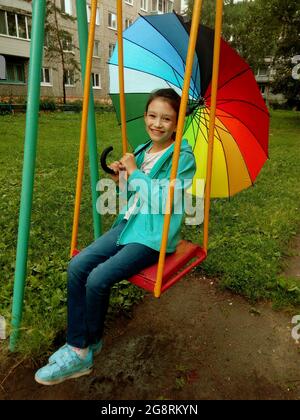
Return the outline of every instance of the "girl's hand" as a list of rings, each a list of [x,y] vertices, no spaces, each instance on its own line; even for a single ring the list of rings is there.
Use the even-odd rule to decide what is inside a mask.
[[[123,169],[121,163],[118,161],[116,161],[107,166],[110,168],[116,173],[114,174],[109,174],[109,175],[117,185],[119,182],[119,171]]]
[[[120,169],[124,169],[127,171],[128,175],[129,177],[133,171],[134,172],[137,168],[137,167],[134,155],[131,153],[127,153],[120,159],[121,167]]]

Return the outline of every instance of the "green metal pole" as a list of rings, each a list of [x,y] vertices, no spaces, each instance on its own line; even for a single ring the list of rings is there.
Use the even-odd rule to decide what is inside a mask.
[[[28,92],[25,135],[24,156],[21,197],[19,219],[19,225],[17,245],[15,274],[11,324],[12,328],[10,339],[10,350],[14,351],[19,334],[19,330],[22,318],[25,283],[27,268],[28,246],[29,238],[33,192],[38,128],[38,121],[40,94],[40,82],[44,40],[44,28],[46,9],[46,0],[33,0],[32,7],[32,26],[28,84]]]
[[[96,134],[95,112],[94,107],[93,90],[92,92],[92,85],[89,100],[88,123],[87,131],[88,141],[91,186],[92,194],[92,207],[94,227],[94,236],[96,240],[102,234],[101,217],[97,211],[96,204],[98,198],[98,194],[96,190],[96,186],[99,180],[98,163],[98,158]],[[82,76],[82,81],[84,85],[86,61],[88,38],[88,26],[87,21],[86,0],[76,0],[77,19],[78,25],[78,30]]]

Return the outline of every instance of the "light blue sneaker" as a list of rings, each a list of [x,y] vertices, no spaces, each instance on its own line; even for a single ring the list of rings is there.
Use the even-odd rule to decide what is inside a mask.
[[[55,361],[46,365],[37,371],[35,375],[35,380],[39,383],[45,385],[52,385],[60,383],[68,379],[80,377],[81,376],[90,374],[92,370],[93,362],[93,352],[89,349],[87,356],[82,360],[77,354],[70,346],[66,346],[64,351],[62,351],[56,356]]]
[[[72,348],[66,343],[61,347],[54,353],[49,357],[48,362],[51,363],[55,363],[57,357],[61,357],[61,354],[64,354],[67,350],[68,347]],[[93,356],[95,356],[99,354],[102,348],[103,344],[103,340],[101,339],[98,343],[90,345],[89,347],[92,351],[93,352]]]
[[[89,346],[93,353],[93,355],[94,357],[98,355],[101,351],[103,346],[103,341],[101,338],[98,343],[92,344]]]

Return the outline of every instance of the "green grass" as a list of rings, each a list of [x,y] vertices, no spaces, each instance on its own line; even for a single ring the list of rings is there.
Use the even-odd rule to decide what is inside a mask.
[[[299,137],[300,131],[300,115],[294,112],[282,111],[276,111],[271,113],[271,124],[269,158],[257,179],[254,187],[244,191],[228,200],[212,200],[210,223],[209,253],[207,259],[200,268],[206,274],[212,276],[219,276],[221,285],[243,295],[252,300],[263,298],[271,299],[276,307],[290,306],[300,306],[300,284],[299,279],[293,278],[286,279],[282,274],[288,257],[292,251],[289,245],[291,240],[300,230],[300,167],[299,163],[300,149]]]
[[[247,190],[228,200],[213,200],[210,221],[209,256],[199,269],[209,276],[219,276],[221,285],[251,299],[269,298],[278,306],[300,306],[300,283],[295,279],[287,279],[280,275],[284,266],[285,258],[291,251],[289,243],[299,230],[300,222],[299,204],[300,190],[299,141],[300,117],[296,112],[276,111],[271,114],[270,158],[259,175],[254,187]],[[21,338],[18,349],[23,353],[37,356],[46,352],[63,331],[66,323],[66,268],[68,261],[72,224],[75,186],[79,145],[80,114],[41,114],[40,121],[36,171],[25,299]],[[11,310],[22,168],[25,116],[1,116],[0,162],[1,166],[0,183],[0,228],[1,232],[0,243],[0,312],[9,322]],[[116,148],[111,159],[116,159],[121,153],[120,131],[113,113],[104,112],[97,115],[98,151],[111,144]],[[86,169],[80,218],[79,246],[83,247],[92,241],[93,233],[89,175]],[[141,295],[134,286],[127,287],[127,281],[115,287],[112,297],[112,311],[129,308]],[[201,228],[184,226],[183,233],[187,238],[201,243]],[[102,220],[104,232],[110,227],[114,217],[106,215]]]

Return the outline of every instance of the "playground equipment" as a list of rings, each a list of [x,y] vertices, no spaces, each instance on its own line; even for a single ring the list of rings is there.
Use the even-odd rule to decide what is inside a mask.
[[[184,127],[187,103],[188,103],[191,77],[193,72],[194,58],[201,13],[202,0],[195,0],[187,52],[182,91],[182,96],[175,141],[170,181],[170,185],[159,259],[158,264],[150,267],[128,280],[137,285],[153,292],[155,297],[158,297],[193,268],[204,260],[207,256],[209,215],[212,179],[213,153],[215,137],[219,140],[218,130],[224,129],[224,111],[219,110],[218,121],[223,117],[222,126],[215,127],[217,104],[223,1],[216,0],[216,12],[213,54],[212,75],[210,89],[210,103],[207,153],[205,173],[204,225],[203,248],[184,240],[179,244],[176,252],[166,258],[166,248],[172,208],[174,197],[174,185],[172,181],[176,179],[181,143]],[[10,344],[10,349],[14,350],[21,320],[27,259],[27,254],[35,161],[39,97],[39,79],[33,76],[40,71],[41,65],[44,33],[45,7],[46,0],[34,0],[33,8],[32,42],[30,60],[28,106],[26,124],[24,163],[20,215],[12,320],[12,332]],[[94,127],[94,114],[92,96],[90,92],[90,78],[97,0],[92,0],[91,20],[88,43],[84,38],[87,33],[85,2],[76,0],[82,67],[85,71],[84,94],[80,142],[80,146],[72,238],[70,256],[76,255],[78,225],[86,141],[86,136],[88,132],[90,162],[94,175],[92,179],[92,191],[96,192],[97,175],[97,154]],[[123,53],[122,21],[122,0],[117,0],[118,12],[118,60],[120,115],[122,134],[123,155],[127,152],[126,110]],[[97,221],[95,196],[93,196],[93,209],[95,238],[100,235],[100,225]],[[260,159],[251,178],[253,182],[267,156]],[[244,188],[250,185],[245,183]],[[254,152],[249,152],[252,157]],[[87,52],[85,47],[88,44]]]

